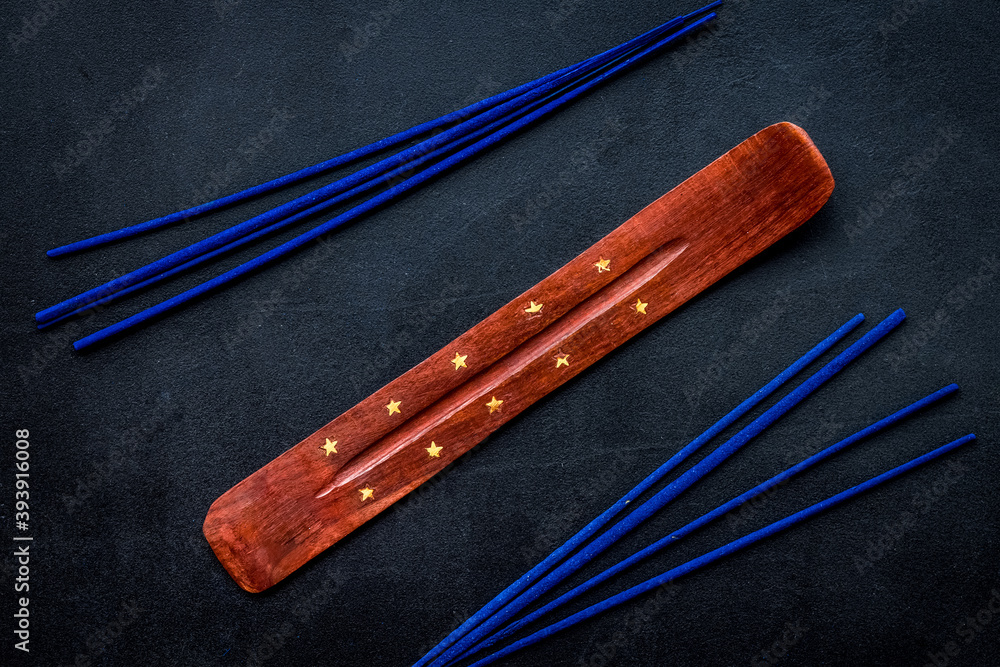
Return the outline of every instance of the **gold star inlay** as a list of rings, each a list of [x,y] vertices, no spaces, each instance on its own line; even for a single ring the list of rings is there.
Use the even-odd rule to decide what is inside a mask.
[[[390,400],[389,404],[385,406],[387,409],[390,416],[395,413],[400,413],[399,407],[402,401],[396,401]]]
[[[532,300],[530,303],[529,307],[524,309],[524,312],[531,314],[536,314],[540,312],[543,306],[542,302],[537,304]]]
[[[650,304],[643,302],[637,298],[637,302],[632,306],[638,314],[646,315],[646,307]]]
[[[360,490],[362,503],[363,502],[369,499],[373,499],[374,490],[369,487],[366,487]]]
[[[490,415],[494,412],[499,410],[501,405],[505,401],[499,400],[494,396],[493,396],[490,402],[485,405],[489,408]]]
[[[610,271],[609,265],[611,260],[602,257],[593,265],[598,269],[598,273],[606,272]]]
[[[320,446],[320,448],[326,450],[326,456],[328,456],[332,453],[338,453],[336,447],[338,441],[327,438],[325,444]]]
[[[555,367],[558,368],[562,366],[570,366],[568,359],[569,355],[564,353],[562,353],[554,357],[556,361]]]
[[[456,352],[455,358],[451,361],[455,366],[456,371],[463,367],[467,367],[465,360],[466,360],[468,355],[461,355]]]
[[[440,453],[443,448],[441,446],[437,446],[433,440],[431,446],[425,449],[431,458],[440,458]]]

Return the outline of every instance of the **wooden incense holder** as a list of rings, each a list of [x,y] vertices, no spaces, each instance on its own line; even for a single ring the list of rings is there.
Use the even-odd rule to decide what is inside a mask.
[[[422,362],[347,411],[226,492],[210,507],[203,532],[224,567],[241,587],[254,593],[269,588],[434,475],[521,411],[805,222],[827,201],[835,184],[823,158],[802,128],[782,122],[757,133],[639,212],[583,253]]]

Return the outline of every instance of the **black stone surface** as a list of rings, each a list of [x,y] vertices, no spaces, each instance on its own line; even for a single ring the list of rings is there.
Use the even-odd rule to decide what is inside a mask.
[[[740,517],[719,521],[585,601],[644,579],[965,433],[977,432],[978,444],[677,583],[669,597],[620,608],[511,658],[510,665],[756,665],[790,665],[998,665],[1000,659],[1000,580],[997,431],[998,111],[997,3],[728,1],[711,31],[594,92],[545,122],[391,207],[339,232],[319,262],[308,250],[89,355],[75,354],[69,343],[257,254],[271,241],[65,327],[36,333],[32,313],[312,188],[316,183],[118,245],[57,261],[44,257],[50,247],[140,221],[309,165],[589,56],[693,7],[693,3],[625,2],[381,3],[204,1],[150,4],[17,0],[3,10],[3,222],[3,441],[0,459],[4,665],[406,665],[699,432],[842,322],[863,311],[869,326],[900,306],[910,315],[899,330],[600,562],[604,566],[829,443],[954,380],[963,390],[941,406],[807,473]],[[802,124],[827,158],[838,184],[826,208],[800,230],[519,417],[438,478],[267,593],[250,596],[231,582],[200,534],[206,509],[225,490],[566,262],[648,203],[756,131],[783,119]],[[15,429],[30,429],[30,654],[15,650],[14,471]]]

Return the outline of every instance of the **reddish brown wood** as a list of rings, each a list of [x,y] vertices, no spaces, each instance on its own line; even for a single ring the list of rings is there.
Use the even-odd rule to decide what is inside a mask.
[[[224,494],[210,508],[203,530],[220,561],[239,585],[252,593],[267,589],[432,476],[515,415],[803,223],[827,201],[834,181],[824,160],[803,129],[782,122],[757,133],[638,213],[585,252],[431,356],[335,419]],[[455,369],[455,354],[466,355],[466,367]],[[322,445],[335,439],[337,452],[327,455]],[[389,401],[400,401],[399,413],[389,414]],[[436,458],[427,451],[432,442],[441,447]],[[487,407],[493,396],[502,402],[497,410]],[[596,266],[602,258],[610,260],[607,271]],[[531,313],[531,303],[543,305],[539,312]],[[373,496],[365,499],[361,489],[372,489]],[[569,365],[556,360],[565,354]]]

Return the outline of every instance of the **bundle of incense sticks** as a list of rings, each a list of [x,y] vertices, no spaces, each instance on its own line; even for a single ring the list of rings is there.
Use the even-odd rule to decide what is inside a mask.
[[[259,256],[167,300],[75,342],[74,347],[81,351],[165,314],[198,297],[284,257],[343,224],[370,213],[503,140],[616,75],[645,60],[716,17],[711,10],[722,3],[718,1],[667,22],[620,45],[571,66],[332,159],[214,201],[125,228],[52,249],[47,254],[54,257],[104,245],[205,214],[287,186],[443,128],[448,128],[372,165],[92,289],[36,313],[37,328],[43,329],[89,311],[179,274],[380,187],[389,186],[362,203]]]
[[[905,317],[899,309],[723,444],[589,543],[589,539],[690,454],[744,414],[786,380],[839,341],[864,318],[860,315],[846,323],[792,366],[689,444],[621,499],[502,592],[427,653],[414,667],[442,667],[476,656],[567,603],[682,539],[710,522],[854,444],[877,433],[958,390],[957,384],[950,384],[852,434],[695,519],[518,620],[513,620],[516,614],[591,561],[703,477],[896,327]],[[971,433],[853,487],[689,561],[538,630],[472,664],[485,665],[718,560],[976,439]]]

